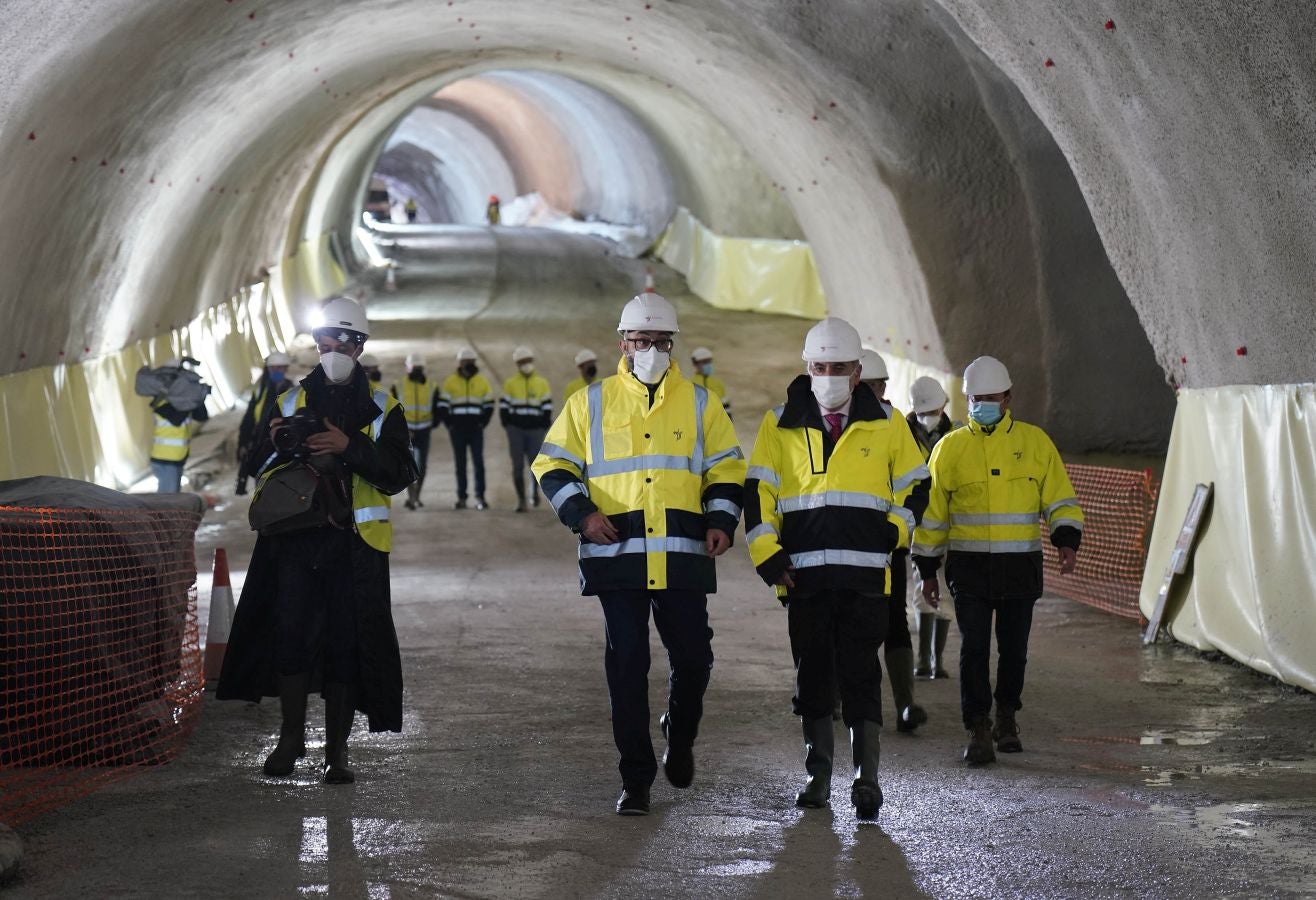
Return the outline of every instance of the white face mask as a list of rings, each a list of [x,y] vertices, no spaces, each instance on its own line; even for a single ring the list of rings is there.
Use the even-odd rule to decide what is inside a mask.
[[[940,425],[941,417],[941,413],[935,412],[933,413],[917,414],[916,419],[923,427],[929,431],[933,431]]]
[[[349,380],[355,368],[355,361],[351,356],[335,351],[320,354],[320,364],[329,382],[333,384],[340,384]]]
[[[529,362],[518,364],[518,368],[521,373],[528,376],[533,373],[535,368],[533,363]]]
[[[850,397],[852,392],[850,376],[832,376],[810,375],[812,392],[819,403],[825,409],[832,410],[840,408]]]
[[[657,384],[668,370],[670,363],[670,353],[660,351],[650,346],[649,350],[636,351],[631,359],[631,371],[642,382],[649,385]]]

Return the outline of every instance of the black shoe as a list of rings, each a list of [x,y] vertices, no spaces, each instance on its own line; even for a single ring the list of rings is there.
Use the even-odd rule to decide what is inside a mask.
[[[668,746],[664,753],[662,763],[665,776],[672,785],[679,789],[688,788],[692,783],[694,775],[694,763],[692,746],[674,746],[668,735],[669,714],[665,713],[660,718],[660,724],[663,735],[668,739]]]
[[[485,510],[488,508],[488,504],[482,496],[476,498],[475,505],[475,510]]]
[[[408,498],[404,503],[405,508],[412,510],[416,509],[416,505],[414,501]]]
[[[454,505],[454,509],[458,510],[467,509],[467,502],[465,498],[463,498],[456,501]]]
[[[857,785],[852,788],[851,802],[855,807],[857,819],[863,821],[873,821],[877,819],[880,808],[885,800],[879,785]]]
[[[969,730],[969,739],[963,754],[964,761],[970,766],[987,764],[995,762],[996,758],[992,743],[992,728],[989,720],[985,716],[974,723]]]
[[[522,503],[518,503],[513,512],[519,513],[523,513],[527,512],[527,508],[523,502]]]
[[[415,507],[418,508],[425,506],[418,496],[415,501]]]
[[[934,671],[934,679],[950,679],[950,673],[939,666]]]
[[[538,508],[541,504],[540,496],[537,492],[532,495],[531,505],[535,508]]]
[[[616,811],[619,815],[630,816],[640,816],[647,815],[650,810],[650,791],[647,785],[633,784],[624,786],[616,804]]]
[[[902,733],[912,733],[920,726],[926,723],[928,718],[925,710],[917,704],[913,704],[898,711],[897,732]]]
[[[1023,750],[1019,734],[1017,722],[1013,713],[1008,713],[998,710],[996,716],[996,723],[992,731],[992,737],[995,742],[996,751],[1004,753],[1017,753]]]

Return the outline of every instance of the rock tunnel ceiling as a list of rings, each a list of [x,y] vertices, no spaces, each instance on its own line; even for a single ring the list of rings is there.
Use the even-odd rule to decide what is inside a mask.
[[[90,8],[67,1],[7,9],[0,100],[6,158],[0,252],[8,275],[0,306],[10,327],[0,334],[0,373],[95,356],[188,319],[232,294],[304,238],[349,223],[383,139],[409,108],[447,84],[494,68],[554,71],[603,88],[640,118],[671,165],[675,192],[715,231],[781,233],[796,225],[813,246],[833,311],[853,318],[878,346],[950,372],[980,352],[995,352],[1012,364],[1025,412],[1051,427],[1061,445],[1146,447],[1163,442],[1173,401],[1167,382],[1193,387],[1308,380],[1312,223],[1312,73],[1292,68],[1312,44],[1314,27],[1302,3],[1281,1],[1262,14],[1224,2],[1173,7],[1111,1],[1099,14],[1081,4],[978,2],[564,2],[363,0],[326,7],[312,2],[175,4],[114,0]],[[710,178],[678,108],[692,105],[717,122],[762,172],[768,185]]]

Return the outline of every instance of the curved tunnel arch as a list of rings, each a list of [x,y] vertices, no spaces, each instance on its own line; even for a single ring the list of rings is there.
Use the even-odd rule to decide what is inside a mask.
[[[50,298],[45,319],[22,315],[0,343],[5,372],[40,363],[81,343],[106,351],[213,305],[307,236],[343,228],[359,198],[369,161],[401,114],[445,82],[493,68],[528,65],[605,83],[615,97],[647,84],[647,97],[690,95],[759,163],[774,198],[724,196],[701,162],[673,168],[701,217],[718,232],[741,234],[737,219],[757,221],[787,207],[813,246],[834,312],[853,318],[878,346],[949,372],[982,350],[998,351],[1033,388],[1020,405],[1075,447],[1162,442],[1171,401],[1146,339],[1091,227],[1079,181],[1015,85],[941,7],[904,2],[834,4],[825,10],[783,4],[653,7],[640,23],[624,22],[620,6],[570,1],[552,4],[551,26],[543,4],[479,4],[478,29],[456,24],[456,10],[392,3],[386,16],[368,1],[328,13],[309,3],[282,4],[251,19],[235,8],[202,10],[183,22],[167,4],[105,6],[80,23],[72,60],[4,77],[13,97],[5,118],[30,124],[38,141],[22,141],[22,127],[6,129],[14,165],[2,177],[16,210],[58,210],[56,227],[6,242],[5,257],[17,285],[3,305],[13,312],[21,295]],[[1100,409],[1099,398],[1149,394],[1151,402],[1077,423],[1060,402]],[[701,137],[664,130],[662,102],[639,110],[666,150],[697,145]],[[25,19],[26,41],[61,43],[58,15]],[[174,84],[168,95],[131,92],[134,84]],[[1111,338],[1098,349],[1086,338],[1094,320]],[[21,233],[19,213],[9,213],[9,233]],[[1078,223],[1057,237],[1056,223]]]

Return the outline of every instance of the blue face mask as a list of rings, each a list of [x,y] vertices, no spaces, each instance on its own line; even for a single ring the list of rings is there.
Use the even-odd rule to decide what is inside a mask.
[[[978,424],[989,427],[999,423],[1003,417],[1002,403],[994,401],[971,401],[969,405],[969,417]]]
[[[285,378],[285,372],[272,370],[268,372],[269,380],[274,383],[282,382]]]
[[[701,363],[699,367],[701,374],[705,376],[711,376],[713,373],[713,365],[711,362]]]

